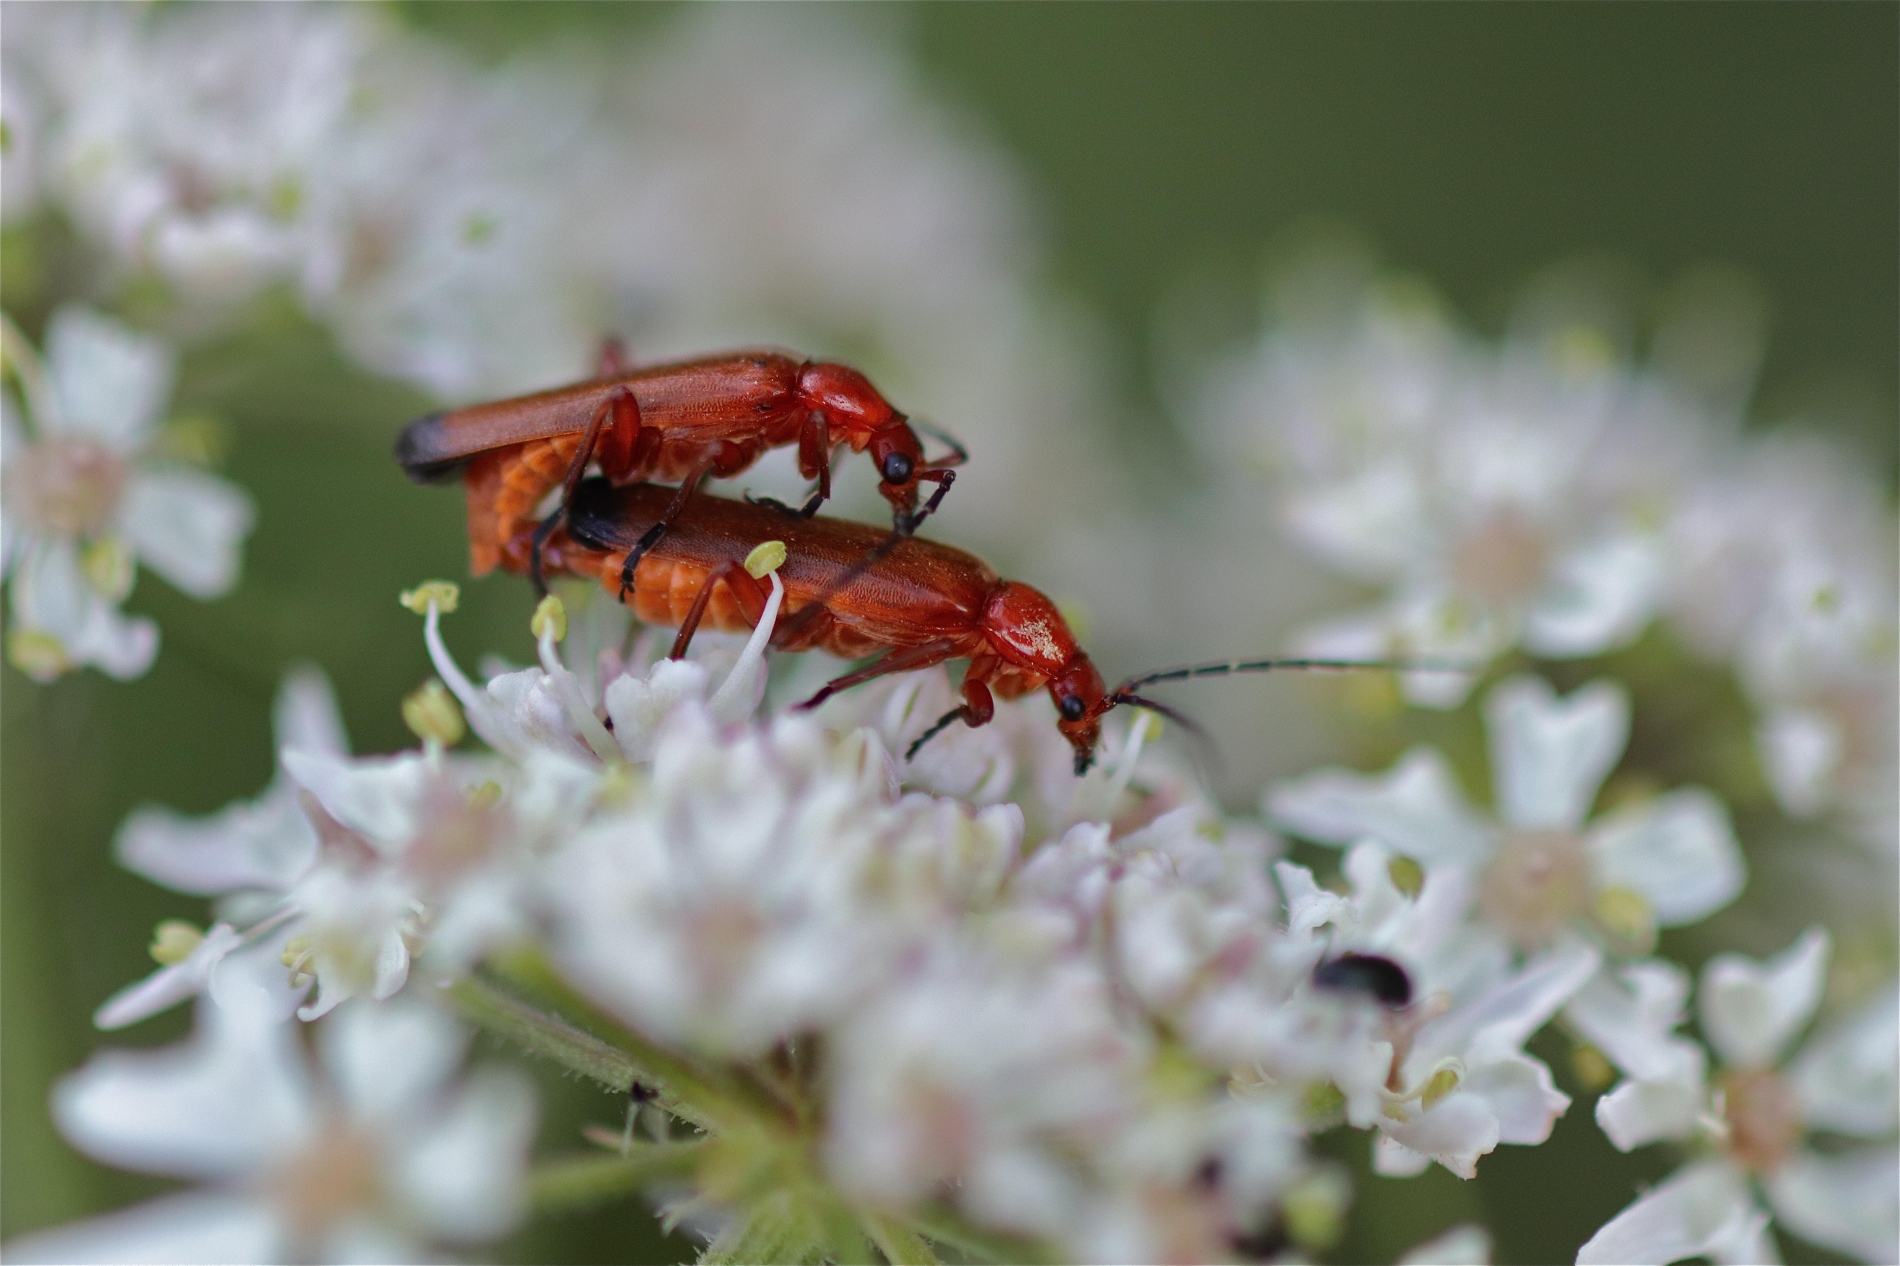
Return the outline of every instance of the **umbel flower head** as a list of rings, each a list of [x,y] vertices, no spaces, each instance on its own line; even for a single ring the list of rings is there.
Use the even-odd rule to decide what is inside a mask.
[[[93,666],[122,681],[143,675],[158,651],[158,627],[146,617],[127,618],[120,610],[141,563],[192,597],[210,600],[229,590],[239,577],[239,546],[255,520],[250,498],[239,488],[166,456],[159,431],[174,372],[174,353],[163,343],[85,308],[65,308],[48,323],[44,360],[7,320],[3,327],[6,370],[18,393],[0,392],[1,565],[9,579],[8,656],[15,666],[43,682],[79,666]]]
[[[1764,962],[1728,953],[1705,965],[1697,1001],[1701,1027],[1718,1061],[1715,1070],[1700,1043],[1675,1035],[1689,991],[1687,975],[1670,964],[1646,963],[1626,968],[1619,979],[1601,978],[1573,1002],[1569,1017],[1627,1078],[1597,1102],[1596,1118],[1614,1145],[1624,1152],[1662,1139],[1695,1146],[1699,1155],[1606,1224],[1579,1252],[1578,1263],[1668,1262],[1697,1255],[1728,1262],[1777,1261],[1762,1196],[1781,1226],[1811,1242],[1871,1263],[1888,1260],[1900,1242],[1899,1070],[1900,987],[1884,983],[1856,1010],[1822,1029],[1797,1051],[1789,1052],[1819,1006],[1831,941],[1822,929],[1809,929],[1785,952]],[[1849,1143],[1818,1147],[1828,1134]]]

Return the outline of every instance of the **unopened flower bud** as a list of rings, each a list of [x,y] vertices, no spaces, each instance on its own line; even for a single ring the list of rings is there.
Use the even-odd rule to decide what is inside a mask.
[[[8,631],[7,652],[9,662],[33,680],[43,683],[49,682],[69,671],[72,665],[62,643],[52,635],[35,629],[15,628]]]
[[[1424,878],[1422,867],[1415,859],[1402,855],[1395,855],[1389,860],[1387,868],[1389,877],[1395,888],[1405,896],[1415,898],[1422,889]]]
[[[550,636],[554,642],[562,642],[566,639],[568,625],[565,605],[560,598],[550,594],[540,601],[531,618],[530,629],[537,641]]]
[[[453,582],[438,580],[424,582],[413,589],[403,591],[399,599],[402,605],[418,614],[426,614],[432,602],[441,614],[453,613],[459,602],[459,587]]]
[[[1294,1183],[1284,1192],[1282,1211],[1288,1233],[1297,1244],[1311,1251],[1324,1251],[1337,1243],[1344,1229],[1344,1218],[1351,1196],[1349,1180],[1336,1167],[1317,1168]]]
[[[182,920],[164,920],[155,927],[153,940],[148,951],[153,960],[164,966],[175,965],[188,957],[204,939],[204,933],[193,924]]]
[[[446,747],[454,746],[466,735],[466,724],[460,706],[441,681],[433,678],[402,700],[401,710],[404,721],[419,738]]]
[[[1572,1072],[1580,1086],[1587,1092],[1599,1092],[1607,1088],[1615,1079],[1615,1070],[1606,1057],[1593,1045],[1583,1043],[1574,1047],[1571,1053]]]
[[[749,553],[744,562],[745,570],[755,579],[762,579],[780,567],[787,557],[787,548],[783,541],[771,540],[760,544]]]

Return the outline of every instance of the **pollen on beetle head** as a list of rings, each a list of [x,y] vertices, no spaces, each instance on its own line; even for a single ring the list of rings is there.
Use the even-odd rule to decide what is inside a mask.
[[[413,612],[426,615],[431,605],[444,614],[455,611],[459,602],[459,587],[453,582],[441,580],[431,580],[402,592],[399,599],[402,605]]]
[[[457,701],[440,680],[432,678],[402,700],[401,711],[405,724],[422,740],[445,747],[452,747],[465,736],[467,727],[462,711]]]
[[[549,637],[558,644],[566,639],[568,625],[566,608],[560,597],[550,594],[541,600],[531,618],[530,625],[531,633],[538,640]]]
[[[160,922],[155,928],[153,940],[148,951],[152,959],[163,966],[172,966],[186,959],[204,939],[204,932],[188,921],[172,919]]]
[[[787,556],[787,548],[783,541],[773,540],[761,543],[750,552],[744,562],[744,569],[755,579],[762,579],[782,566]]]

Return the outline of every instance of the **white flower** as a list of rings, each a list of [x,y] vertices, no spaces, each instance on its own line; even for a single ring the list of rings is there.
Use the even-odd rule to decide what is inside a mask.
[[[142,675],[157,652],[158,630],[149,618],[126,618],[118,607],[131,590],[140,561],[187,594],[200,599],[216,598],[237,583],[240,544],[255,516],[248,496],[223,480],[155,459],[151,449],[173,377],[174,355],[167,346],[86,309],[66,308],[48,326],[44,366],[8,323],[6,327],[6,358],[17,373],[32,426],[30,434],[6,399],[3,426],[5,566],[10,575],[9,653],[16,665],[42,681],[87,664],[123,681]]]
[[[1870,1262],[1889,1261],[1900,1244],[1900,1150],[1892,1138],[1900,1120],[1900,990],[1886,985],[1854,1013],[1822,1030],[1786,1062],[1783,1056],[1812,1018],[1820,1000],[1829,947],[1827,934],[1813,928],[1781,955],[1764,963],[1731,954],[1712,959],[1703,970],[1699,999],[1700,1023],[1723,1067],[1712,1079],[1701,1047],[1673,1035],[1688,988],[1680,974],[1653,964],[1624,972],[1624,989],[1599,980],[1572,1005],[1571,1021],[1629,1077],[1597,1102],[1596,1119],[1615,1145],[1625,1151],[1659,1139],[1705,1142],[1714,1155],[1690,1164],[1607,1223],[1579,1252],[1578,1262],[1668,1262],[1704,1254],[1725,1262],[1776,1261],[1762,1195],[1782,1226],[1807,1240]],[[1815,1131],[1881,1142],[1825,1151],[1807,1145]]]
[[[1620,687],[1600,681],[1559,700],[1541,679],[1522,677],[1503,682],[1487,697],[1485,709],[1499,822],[1488,820],[1467,806],[1443,757],[1429,748],[1415,748],[1382,777],[1324,770],[1270,790],[1265,802],[1269,817],[1302,836],[1335,845],[1370,837],[1432,869],[1455,869],[1472,877],[1484,926],[1507,943],[1526,948],[1547,944],[1575,928],[1601,938],[1612,948],[1645,953],[1657,929],[1696,922],[1733,900],[1743,885],[1743,860],[1722,806],[1704,789],[1681,789],[1585,823],[1602,781],[1620,757],[1629,730],[1628,702]]]
[[[1770,435],[1750,442],[1698,483],[1670,523],[1672,552],[1681,559],[1681,583],[1672,590],[1674,619],[1691,645],[1707,656],[1731,661],[1761,716],[1756,741],[1770,786],[1783,808],[1799,818],[1844,809],[1863,840],[1885,857],[1895,850],[1896,682],[1894,647],[1900,638],[1900,603],[1895,594],[1895,524],[1886,495],[1865,472],[1819,440]]]
[[[1316,626],[1301,641],[1309,653],[1362,657],[1392,653],[1481,663],[1514,645],[1553,659],[1592,655],[1632,641],[1649,622],[1663,594],[1667,561],[1653,516],[1686,472],[1704,424],[1691,405],[1658,380],[1618,370],[1601,338],[1580,324],[1541,344],[1520,338],[1495,351],[1477,345],[1397,286],[1384,298],[1340,260],[1319,258],[1288,280],[1283,301],[1297,310],[1254,349],[1216,374],[1204,408],[1206,451],[1226,471],[1251,458],[1279,485],[1287,526],[1328,565],[1387,590],[1377,607]],[[1452,707],[1470,687],[1468,674],[1414,672],[1403,679],[1413,702]]]
[[[319,1065],[309,1065],[293,1029],[279,1022],[260,986],[232,976],[217,1001],[200,1004],[198,1034],[181,1045],[154,1051],[104,1051],[56,1086],[52,1110],[62,1132],[87,1155],[127,1168],[196,1180],[203,1186],[102,1217],[12,1241],[5,1253],[13,1261],[221,1262],[415,1260],[431,1242],[473,1243],[506,1233],[526,1209],[522,1181],[535,1114],[526,1081],[494,1068],[455,1078],[466,1041],[455,1023],[423,1003],[358,1004],[335,1015],[318,1032]]]

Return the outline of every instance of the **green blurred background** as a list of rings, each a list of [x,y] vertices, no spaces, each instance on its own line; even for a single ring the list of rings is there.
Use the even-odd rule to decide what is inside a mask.
[[[1891,479],[1896,466],[1895,383],[1899,376],[1900,8],[1890,4],[1412,5],[970,5],[854,8],[843,20],[874,24],[911,50],[930,83],[1012,151],[1039,202],[1055,287],[1099,317],[1111,388],[1125,405],[1104,440],[1158,470],[1157,498],[1184,493],[1155,351],[1158,316],[1188,293],[1210,339],[1245,332],[1258,305],[1262,251],[1294,225],[1317,217],[1361,230],[1396,265],[1430,278],[1482,329],[1497,330],[1512,290],[1546,265],[1595,254],[1627,264],[1639,303],[1646,285],[1709,262],[1738,266],[1763,283],[1774,313],[1757,414],[1769,420],[1799,414],[1831,428]],[[264,304],[243,334],[188,355],[175,406],[213,413],[232,429],[225,473],[255,493],[262,511],[238,592],[212,605],[185,600],[146,574],[128,607],[158,617],[165,645],[149,677],[123,686],[87,672],[39,689],[8,668],[0,698],[0,1233],[9,1235],[125,1202],[156,1185],[85,1163],[56,1139],[43,1107],[50,1082],[101,1043],[87,1018],[100,999],[150,968],[145,948],[155,921],[203,911],[114,867],[108,845],[122,815],[145,800],[199,813],[255,793],[270,778],[269,701],[285,664],[308,658],[333,673],[358,751],[406,744],[395,702],[429,673],[415,620],[392,601],[400,587],[464,569],[459,499],[409,485],[387,456],[394,430],[428,403],[410,389],[364,377],[290,304]],[[1367,1177],[1340,1261],[1380,1261],[1455,1222],[1476,1217],[1496,1232],[1498,1261],[1560,1261],[1670,1158],[1610,1151],[1581,1096],[1547,1147],[1500,1149],[1468,1185],[1439,1170],[1409,1183]],[[488,59],[562,32],[637,43],[673,18],[665,6],[498,4],[403,5],[402,19]],[[506,1249],[510,1260],[667,1260],[685,1255],[624,1207],[531,1227]],[[473,588],[447,634],[466,663],[486,649],[526,655],[526,589],[504,577]],[[44,230],[7,246],[0,300],[36,336],[70,250]],[[569,1081],[547,1077],[549,1137],[571,1140],[578,1121],[617,1119],[618,1106]],[[182,1010],[134,1029],[130,1040],[158,1043],[186,1030]],[[1362,1165],[1365,1137],[1353,1136],[1338,1151]],[[1566,1076],[1561,1045],[1542,1052]]]

